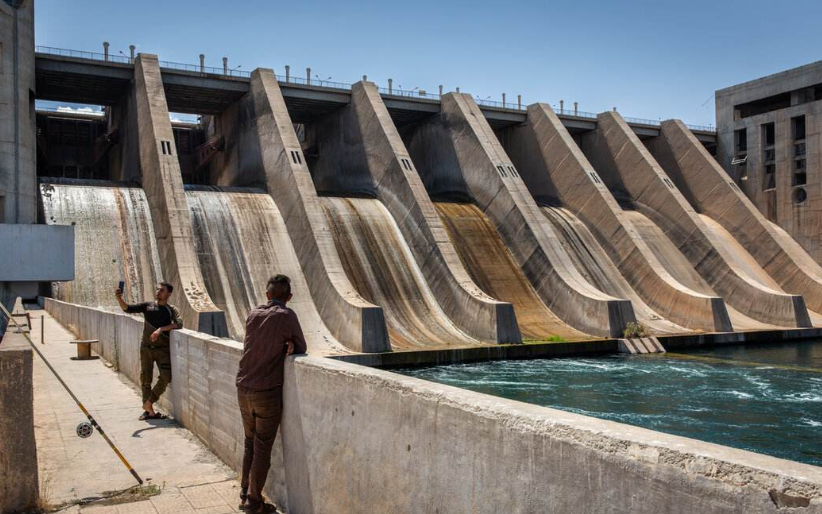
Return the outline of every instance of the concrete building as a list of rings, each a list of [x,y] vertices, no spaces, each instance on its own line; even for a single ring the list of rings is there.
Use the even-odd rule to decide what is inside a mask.
[[[717,159],[764,216],[787,231],[818,261],[822,260],[822,242],[820,229],[822,221],[822,174],[820,168],[820,133],[822,129],[822,61],[820,61],[716,91],[716,110],[718,131]]]
[[[34,1],[7,0],[0,3],[0,242],[0,301],[10,309],[16,297],[33,300],[38,294],[39,281],[73,280],[74,276],[74,250],[73,227],[34,225],[37,220],[35,86],[34,31]],[[4,333],[5,319],[0,316],[0,335]]]

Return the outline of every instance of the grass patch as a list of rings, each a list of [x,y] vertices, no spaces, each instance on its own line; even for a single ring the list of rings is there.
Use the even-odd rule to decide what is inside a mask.
[[[551,336],[546,338],[538,339],[523,339],[523,343],[527,344],[550,343],[567,343],[568,340],[560,336]]]

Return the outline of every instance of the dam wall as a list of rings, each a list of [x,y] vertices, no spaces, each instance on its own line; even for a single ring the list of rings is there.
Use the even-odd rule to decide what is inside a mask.
[[[442,112],[403,131],[406,145],[430,195],[436,199],[473,201],[490,220],[512,252],[516,261],[547,307],[568,325],[587,334],[606,336],[620,336],[626,323],[637,320],[628,300],[613,297],[598,290],[582,277],[559,242],[559,238],[538,208],[475,102],[467,94],[450,93],[442,97]]]
[[[244,341],[246,317],[252,308],[267,302],[265,293],[268,278],[275,273],[283,273],[291,278],[292,299],[288,304],[299,317],[310,353],[324,354],[333,353],[346,353],[346,349],[332,335],[323,322],[316,308],[280,212],[270,195],[261,189],[208,186],[186,186],[186,193],[192,221],[195,246],[207,289],[218,307],[225,312],[230,336],[237,341]]]
[[[135,61],[134,105],[138,126],[139,153],[142,184],[149,206],[157,240],[164,277],[175,289],[174,304],[180,309],[185,325],[192,329],[220,336],[228,335],[225,316],[213,303],[207,293],[195,253],[189,214],[164,91],[157,56],[142,53]]]
[[[591,231],[610,259],[644,303],[663,317],[686,328],[710,331],[731,331],[732,327],[723,300],[718,297],[701,294],[676,281],[659,261],[643,239],[638,236],[634,227],[560,120],[547,104],[529,105],[526,123],[512,127],[501,134],[503,145],[535,200],[543,204],[557,203],[579,217]]]
[[[283,421],[265,491],[287,513],[419,512],[528,513],[536,512],[691,513],[717,514],[732,511],[752,513],[782,513],[790,505],[808,507],[801,512],[822,512],[822,472],[820,468],[617,423],[495,397],[322,357],[300,356],[287,361]],[[231,468],[238,470],[242,447],[242,432],[233,381],[242,349],[237,342],[183,330],[171,333],[174,417],[197,436]],[[55,318],[74,329],[79,337],[109,339],[113,345],[132,344],[115,334],[97,332],[106,324],[140,323],[135,319],[46,299],[46,307]],[[516,476],[516,492],[510,487]]]
[[[652,219],[665,233],[726,302],[745,315],[762,322],[785,327],[810,327],[810,318],[802,297],[764,286],[735,265],[733,258],[716,238],[621,117],[615,111],[599,114],[596,130],[582,135],[581,144],[583,151],[604,182],[616,196],[627,198],[635,209]]]
[[[391,271],[378,269],[383,263],[372,262],[373,272],[387,278],[396,274],[421,274],[425,281],[421,288],[436,307],[431,308],[442,311],[458,329],[477,341],[489,343],[518,343],[521,339],[512,305],[492,299],[473,283],[458,257],[375,85],[368,82],[359,82],[353,86],[351,103],[315,121],[305,128],[311,137],[312,151],[317,157],[309,163],[316,188],[324,194],[333,196],[374,198],[385,206],[396,224],[412,256],[408,266],[395,260]],[[398,289],[382,297],[379,305],[406,303],[412,291],[404,291],[399,283],[395,283]],[[385,290],[386,283],[354,280],[361,292],[374,303],[378,289]],[[375,238],[380,236],[379,225],[387,224],[379,219],[377,208],[359,216],[363,221],[374,225],[370,232]],[[335,216],[343,215],[335,200],[323,199],[333,225]],[[353,199],[350,203],[362,206],[369,202]],[[342,254],[350,249],[337,244]],[[414,313],[407,313],[406,318],[412,317]]]
[[[75,250],[78,257],[74,260],[75,276],[71,282],[56,282],[52,284],[52,296],[61,301],[93,307],[119,309],[114,293],[118,280],[125,280],[124,300],[130,304],[152,300],[156,286],[163,276],[150,210],[143,190],[133,184],[65,179],[55,179],[41,182],[41,200],[44,222],[49,225],[73,225],[75,234]]]
[[[822,267],[799,245],[786,233],[768,220],[763,215],[684,125],[680,120],[669,120],[662,123],[660,136],[643,142],[671,179],[697,211],[713,219],[732,235],[754,258],[759,265],[787,292],[803,295],[808,308],[817,313],[822,312]]]
[[[262,177],[265,189],[274,201],[282,217],[310,293],[320,317],[333,337],[350,350],[369,352],[385,351],[391,349],[382,309],[364,299],[351,283],[340,260],[328,222],[277,81],[272,71],[267,69],[257,69],[252,74],[249,93],[241,102],[241,111],[245,117],[237,124],[239,147],[244,148],[242,166],[236,170],[225,173],[219,185],[239,185],[231,177],[245,176],[248,168],[251,177]]]

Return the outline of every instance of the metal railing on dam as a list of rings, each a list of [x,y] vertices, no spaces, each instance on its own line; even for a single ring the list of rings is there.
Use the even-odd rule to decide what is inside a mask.
[[[252,75],[250,71],[225,67],[221,68],[196,64],[181,63],[159,60],[161,69],[171,70],[214,78],[247,80]],[[44,46],[35,46],[35,53],[45,56],[53,56],[129,65],[133,65],[133,58],[125,55],[116,55]],[[327,80],[316,78],[277,74],[276,78],[282,84],[291,84],[301,86],[322,88],[350,92],[352,83]],[[410,90],[392,87],[388,88],[379,87],[379,91],[382,96],[398,97],[415,100],[439,102],[441,97],[439,88],[432,90],[417,88]],[[474,101],[481,106],[510,111],[522,112],[527,110],[527,105],[520,102],[501,102],[475,96]],[[589,119],[597,119],[597,113],[567,109],[555,109],[556,114],[562,117],[569,117]],[[660,120],[624,117],[629,124],[652,126],[657,127],[661,124]],[[716,127],[686,124],[687,127],[693,131],[708,133],[716,133]]]

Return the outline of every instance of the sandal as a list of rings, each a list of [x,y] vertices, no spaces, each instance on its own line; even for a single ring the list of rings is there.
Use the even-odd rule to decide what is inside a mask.
[[[156,411],[154,415],[149,414],[147,411],[144,411],[143,415],[140,416],[139,420],[143,421],[148,420],[162,420],[167,419],[167,415],[157,412]]]

